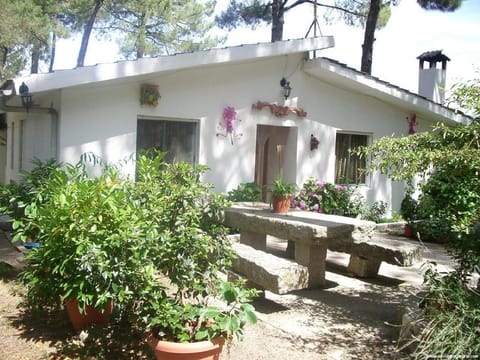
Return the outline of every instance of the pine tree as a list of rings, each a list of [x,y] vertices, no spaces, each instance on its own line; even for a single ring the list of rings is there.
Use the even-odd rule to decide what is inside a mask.
[[[365,30],[362,48],[361,71],[370,74],[372,65],[374,37],[375,30],[386,25],[390,16],[391,6],[397,5],[400,0],[335,0],[333,5],[320,1],[306,0],[276,0],[268,1],[256,0],[244,1],[230,0],[228,8],[216,18],[218,26],[231,30],[242,25],[247,25],[253,28],[262,23],[271,24],[271,42],[278,41],[283,39],[284,14],[301,4],[311,4],[328,9],[327,18],[331,20],[342,20],[349,25],[362,26]],[[460,7],[463,0],[416,0],[420,6],[428,10],[453,11]]]

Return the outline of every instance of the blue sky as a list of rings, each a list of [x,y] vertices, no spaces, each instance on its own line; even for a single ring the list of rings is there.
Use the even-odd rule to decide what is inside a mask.
[[[480,0],[465,0],[460,10],[453,13],[445,13],[423,10],[416,4],[416,0],[401,0],[400,4],[392,9],[392,15],[386,27],[376,31],[373,58],[372,75],[415,92],[418,88],[418,61],[416,57],[425,51],[441,50],[452,59],[447,66],[447,88],[457,82],[480,76]],[[320,13],[318,18],[322,35],[333,35],[336,43],[335,48],[322,51],[320,55],[335,59],[357,69],[360,67],[361,47],[363,40],[363,30],[338,23],[331,25],[326,25]],[[313,20],[313,10],[311,5],[302,5],[286,15],[283,39],[294,39],[304,37]],[[115,42],[101,42],[93,38],[84,64],[89,65],[120,60]],[[248,28],[235,30],[229,33],[226,46],[270,41],[270,26],[263,26],[253,30]],[[74,68],[79,45],[79,37],[74,40],[62,40],[57,47],[56,69]],[[218,0],[217,10],[224,8],[229,0]]]

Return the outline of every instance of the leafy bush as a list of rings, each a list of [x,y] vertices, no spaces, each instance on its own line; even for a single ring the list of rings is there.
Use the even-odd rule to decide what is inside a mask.
[[[142,156],[137,161],[137,183],[131,194],[141,209],[142,230],[147,238],[158,239],[153,256],[157,267],[181,290],[178,295],[184,297],[197,295],[204,291],[212,281],[218,278],[218,272],[229,266],[233,255],[226,234],[226,228],[220,225],[224,207],[229,204],[223,195],[211,193],[212,185],[200,181],[201,174],[208,168],[199,165],[194,167],[186,163],[167,164],[163,162],[163,156],[161,153],[152,158]]]
[[[153,239],[143,238],[141,231],[141,213],[138,205],[130,200],[130,193],[133,186],[132,182],[121,178],[118,171],[111,170],[95,178],[89,178],[82,167],[67,164],[65,170],[59,169],[54,170],[44,184],[42,194],[37,194],[37,198],[24,208],[26,220],[19,223],[15,237],[22,237],[31,224],[37,229],[37,239],[42,244],[40,248],[30,252],[27,258],[27,266],[21,276],[27,285],[30,303],[41,305],[55,305],[68,299],[78,299],[81,308],[90,305],[101,308],[112,298],[118,306],[133,300],[136,289],[153,281],[150,256]]]
[[[361,214],[362,219],[375,222],[378,223],[382,222],[382,219],[386,212],[387,207],[387,203],[382,201],[378,201],[369,207],[365,205],[365,209]]]
[[[34,201],[40,203],[45,201],[50,194],[43,189],[46,182],[54,172],[62,166],[61,164],[52,159],[46,161],[42,161],[38,159],[34,159],[32,163],[34,167],[29,171],[22,171],[20,175],[21,179],[19,183],[0,184],[0,214],[8,214],[13,220],[13,226],[17,227],[21,225],[23,228],[23,236],[22,240],[31,239],[35,239],[37,230],[25,217],[25,210],[26,206]]]
[[[392,211],[392,213],[390,217],[382,217],[379,221],[379,223],[390,223],[399,222],[403,221],[403,217],[399,214],[394,211]]]
[[[234,336],[241,340],[243,336],[243,330],[246,323],[256,323],[256,317],[253,306],[249,303],[252,297],[257,295],[254,289],[248,290],[228,282],[221,282],[211,294],[225,303],[225,309],[214,306],[193,303],[181,304],[171,298],[154,299],[139,305],[142,320],[155,336],[164,340],[171,341],[189,342],[214,339],[221,336],[229,340]]]
[[[236,188],[228,192],[227,196],[227,200],[235,202],[258,202],[262,200],[261,193],[261,189],[259,185],[253,182],[248,183],[242,183]]]
[[[424,220],[417,226],[420,233],[437,236],[447,235],[449,240],[447,244],[449,251],[457,261],[458,266],[448,277],[443,278],[438,274],[425,277],[426,284],[430,287],[430,292],[445,300],[446,306],[441,306],[442,311],[430,319],[425,330],[422,334],[417,352],[419,359],[428,354],[468,355],[480,353],[478,325],[480,296],[478,292],[465,289],[465,280],[469,274],[480,269],[480,232],[478,228],[480,221],[480,179],[478,171],[480,167],[480,123],[478,119],[480,78],[472,81],[456,87],[453,101],[473,112],[477,118],[468,125],[448,126],[440,123],[431,131],[400,138],[387,137],[376,140],[372,145],[356,151],[362,156],[371,158],[368,171],[376,170],[388,175],[394,180],[409,181],[419,175],[422,179],[421,189],[423,193],[419,199],[418,216]],[[434,312],[439,301],[426,302],[426,314]]]
[[[295,199],[295,206],[303,210],[354,217],[360,216],[365,219],[378,222],[385,213],[387,204],[383,202],[376,202],[370,207],[367,206],[363,197],[356,191],[356,187],[345,186],[341,185],[336,185],[310,178],[304,184],[301,190]]]
[[[308,178],[299,193],[295,199],[295,206],[303,210],[314,211],[329,214],[336,214],[343,215],[350,212],[349,206],[351,193],[348,188],[342,185],[337,185],[317,180],[313,178]]]
[[[253,307],[247,303],[255,293],[229,283],[223,283],[218,273],[229,267],[233,255],[224,227],[220,225],[224,207],[228,205],[225,197],[211,192],[212,185],[200,182],[200,177],[207,167],[181,163],[167,164],[163,161],[164,153],[151,153],[137,157],[137,178],[135,182],[123,177],[118,169],[95,159],[95,163],[102,166],[103,172],[97,177],[89,178],[84,162],[74,165],[66,164],[64,169],[54,169],[42,185],[42,189],[25,208],[25,219],[19,222],[15,237],[22,237],[30,224],[36,228],[41,247],[29,253],[22,278],[27,287],[27,298],[32,306],[54,306],[65,300],[76,299],[82,312],[88,304],[100,309],[112,299],[120,315],[134,321],[137,325],[151,330],[164,323],[163,331],[173,331],[164,337],[180,340],[196,340],[203,337],[241,335],[246,322],[255,321]],[[221,282],[220,293],[231,307],[226,311],[212,308],[207,302]],[[191,328],[191,321],[184,316],[199,315],[199,321],[210,319],[218,322],[210,327]],[[193,335],[187,338],[185,334],[189,332]]]
[[[417,208],[418,204],[417,200],[413,199],[411,195],[408,192],[403,199],[401,203],[400,209],[400,213],[403,218],[406,222],[410,224],[414,222],[417,218]]]
[[[426,295],[422,301],[425,311],[424,320],[426,324],[419,338],[419,343],[415,355],[415,359],[424,359],[433,354],[437,357],[462,357],[480,354],[480,297],[478,293],[465,286],[455,273],[443,276],[430,268],[425,274],[425,281],[428,287]]]
[[[182,341],[191,341],[218,336],[224,336],[228,338],[234,334],[240,337],[246,322],[254,322],[253,307],[247,304],[255,293],[222,281],[218,273],[230,266],[233,255],[230,244],[226,236],[226,228],[220,224],[223,216],[223,210],[229,203],[223,195],[211,193],[212,185],[199,181],[207,166],[192,166],[186,163],[167,164],[163,162],[163,153],[156,153],[149,156],[140,156],[137,160],[137,182],[131,196],[142,210],[142,231],[148,239],[156,239],[156,244],[151,253],[153,263],[163,276],[168,278],[169,285],[173,285],[177,291],[167,297],[155,294],[159,291],[147,291],[137,301],[135,314],[138,324],[152,330],[157,337]],[[230,307],[227,311],[208,305],[208,299],[218,293]]]
[[[450,241],[455,241],[455,237],[450,236],[452,233],[463,234],[468,234],[476,222],[480,220],[480,180],[478,174],[478,170],[466,166],[460,167],[455,164],[447,164],[436,168],[429,180],[422,187],[422,192],[418,209],[419,218],[426,220],[419,224],[419,232],[426,237],[433,238],[451,238]]]

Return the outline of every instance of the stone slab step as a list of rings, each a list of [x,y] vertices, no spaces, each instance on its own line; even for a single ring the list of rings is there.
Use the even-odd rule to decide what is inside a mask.
[[[328,249],[334,251],[345,252],[362,258],[371,259],[375,259],[399,266],[404,267],[412,266],[423,258],[424,247],[399,240],[390,239],[378,236],[375,236],[366,241],[356,241],[350,244],[342,243],[337,243],[333,241],[328,244]]]
[[[264,289],[279,294],[284,294],[294,290],[298,290],[308,288],[309,281],[308,268],[293,261],[279,257],[240,243],[233,243],[232,247],[237,256],[232,265],[233,270],[246,278],[250,281]]]

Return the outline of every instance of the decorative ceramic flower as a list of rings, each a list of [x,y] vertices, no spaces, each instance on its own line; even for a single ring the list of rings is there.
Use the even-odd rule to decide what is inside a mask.
[[[222,119],[218,125],[218,129],[222,132],[220,132],[215,135],[225,137],[230,139],[232,146],[234,138],[240,138],[243,134],[236,132],[234,126],[234,121],[240,122],[241,120],[237,118],[237,113],[233,107],[228,106],[223,109]]]
[[[411,135],[416,133],[416,129],[415,128],[417,124],[416,115],[416,113],[412,113],[408,118],[407,116],[408,128],[408,134]]]

